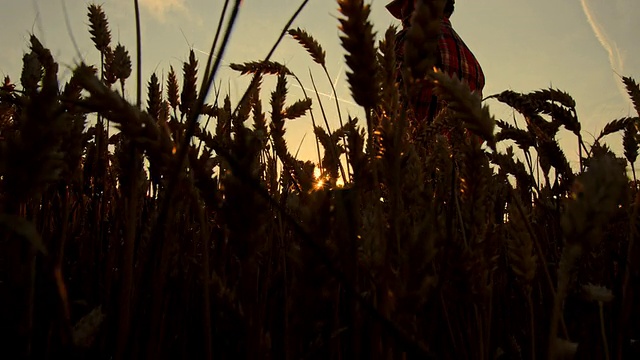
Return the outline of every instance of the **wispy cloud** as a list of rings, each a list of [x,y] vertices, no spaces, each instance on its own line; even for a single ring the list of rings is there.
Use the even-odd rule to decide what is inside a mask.
[[[145,8],[151,12],[158,20],[163,21],[165,20],[165,16],[170,12],[175,11],[183,13],[187,13],[188,11],[185,5],[185,0],[140,0],[141,6]]]
[[[609,61],[613,71],[618,74],[624,74],[624,59],[620,52],[618,45],[615,40],[611,39],[610,35],[606,31],[595,15],[589,0],[580,0],[584,12],[588,22],[590,25],[596,37],[609,56]],[[619,79],[615,73],[614,75],[615,81],[625,97],[626,97],[626,93]]]

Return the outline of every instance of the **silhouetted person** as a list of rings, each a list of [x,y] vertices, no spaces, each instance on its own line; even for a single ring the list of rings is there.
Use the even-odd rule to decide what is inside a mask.
[[[485,77],[479,62],[451,25],[450,18],[454,11],[455,0],[444,0],[446,3],[440,29],[440,33],[438,41],[438,53],[436,67],[443,72],[451,76],[456,76],[468,84],[471,90],[478,92],[481,96],[485,83]],[[399,62],[403,62],[404,36],[410,25],[411,16],[415,8],[415,1],[430,1],[428,0],[394,0],[385,7],[395,17],[402,21],[403,28],[397,35],[396,54]],[[411,99],[411,107],[414,113],[416,120],[425,119],[428,123],[432,121],[444,104],[438,102],[437,98],[433,93],[431,86],[424,86],[420,92],[418,98]]]

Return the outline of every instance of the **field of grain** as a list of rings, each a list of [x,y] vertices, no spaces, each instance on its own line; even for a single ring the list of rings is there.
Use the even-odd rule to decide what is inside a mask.
[[[491,96],[518,112],[521,124],[494,119],[484,102],[461,82],[435,70],[436,5],[428,0],[419,6],[407,38],[407,58],[401,69],[409,82],[397,87],[393,27],[376,43],[369,19],[369,6],[361,0],[338,0],[340,29],[352,99],[364,109],[365,119],[339,118],[340,128],[331,129],[326,118],[313,118],[318,161],[299,161],[286,142],[287,121],[307,116],[311,107],[340,105],[319,103],[315,93],[299,100],[288,97],[288,86],[301,80],[285,66],[269,59],[250,59],[231,68],[253,79],[238,104],[211,87],[221,58],[213,56],[203,65],[192,52],[181,68],[143,80],[134,78],[137,52],[112,42],[107,16],[99,5],[88,5],[89,34],[102,58],[99,65],[78,64],[68,82],[59,83],[57,61],[33,35],[17,82],[7,76],[0,89],[0,359],[632,359],[640,355],[640,242],[640,198],[634,169],[640,143],[639,117],[611,120],[591,144],[584,141],[572,96],[555,88],[523,93],[507,91]],[[402,101],[429,81],[448,105],[431,124],[415,121]],[[309,32],[286,24],[282,35],[295,39],[308,51],[310,64],[325,68],[325,52]],[[227,0],[212,47],[212,54],[221,54],[241,2]],[[572,169],[555,136],[561,128],[573,133],[581,162]],[[640,87],[631,77],[620,78],[640,114]],[[608,134],[623,133],[624,154],[613,154],[604,142]],[[133,104],[123,98],[126,89],[136,89],[137,99]],[[261,88],[265,76],[278,79],[274,89]]]

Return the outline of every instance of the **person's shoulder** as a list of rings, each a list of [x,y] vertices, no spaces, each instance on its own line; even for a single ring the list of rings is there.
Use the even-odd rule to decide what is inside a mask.
[[[443,17],[440,24],[441,33],[448,34],[450,34],[454,32],[454,30],[449,18],[445,17]]]
[[[440,27],[440,37],[445,37],[445,38],[454,36],[457,34],[456,33],[449,19],[445,17],[443,17]]]

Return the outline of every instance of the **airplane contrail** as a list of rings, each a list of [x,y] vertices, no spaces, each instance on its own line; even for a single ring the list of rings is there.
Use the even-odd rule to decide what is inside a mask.
[[[625,89],[617,75],[618,74],[623,74],[624,68],[624,60],[620,53],[620,51],[615,41],[613,41],[608,37],[601,24],[597,20],[594,15],[592,9],[591,9],[587,0],[580,0],[584,12],[588,22],[592,29],[597,39],[608,55],[610,64],[614,73],[615,80],[624,97],[627,98],[627,94]]]

